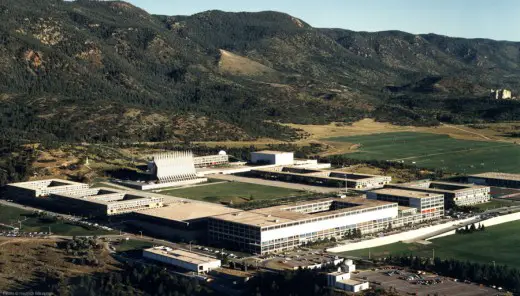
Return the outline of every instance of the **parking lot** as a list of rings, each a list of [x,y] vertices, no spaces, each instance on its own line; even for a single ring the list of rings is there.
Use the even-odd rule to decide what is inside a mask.
[[[434,275],[419,275],[410,272],[388,269],[390,270],[381,270],[361,272],[356,275],[352,278],[362,280],[368,280],[373,287],[380,285],[386,289],[392,287],[404,295],[415,295],[424,296],[428,295],[465,296],[478,296],[503,295],[504,293],[492,288],[479,285],[472,283],[467,283],[456,281],[452,279]]]

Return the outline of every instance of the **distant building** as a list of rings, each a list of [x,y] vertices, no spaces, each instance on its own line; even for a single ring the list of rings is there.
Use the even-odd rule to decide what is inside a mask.
[[[496,99],[512,99],[512,92],[509,90],[505,89],[501,89],[493,90],[493,88],[490,92],[491,96],[491,98]]]
[[[195,157],[193,158],[194,162],[194,166],[197,168],[212,166],[219,165],[228,164],[229,162],[229,157],[226,153],[225,151],[220,151],[220,153],[216,155],[201,156]]]
[[[468,206],[488,202],[490,198],[490,187],[468,184],[448,182],[430,181],[418,181],[399,184],[389,184],[384,187],[387,188],[393,188],[430,193],[440,193],[444,195],[445,210],[455,206]]]
[[[255,169],[251,170],[251,175],[270,180],[276,180],[288,182],[330,187],[341,188],[347,187],[351,189],[366,190],[377,188],[381,188],[385,185],[390,183],[392,177],[347,172],[312,169],[294,166],[281,166],[277,167],[273,167],[260,169]]]
[[[160,246],[143,250],[143,257],[149,259],[157,261],[199,273],[206,273],[210,271],[221,267],[221,260],[211,257],[183,250],[170,248],[168,247]]]
[[[294,152],[271,151],[265,150],[264,151],[252,152],[251,155],[251,162],[255,164],[262,164],[283,165],[292,165],[294,162]]]
[[[39,197],[47,197],[53,194],[80,194],[87,191],[90,185],[66,180],[56,179],[48,179],[46,180],[42,180],[23,182],[8,184],[6,188],[7,190],[7,194],[12,200],[23,199],[33,199]]]
[[[477,174],[468,176],[468,182],[473,183],[480,185],[494,186],[499,187],[520,188],[520,174],[515,174],[492,172]]]
[[[109,188],[93,188],[84,192],[68,193],[69,194],[58,193],[52,194],[51,197],[59,202],[67,205],[71,211],[83,214],[97,216],[110,216],[128,213],[148,209],[158,208],[162,207],[164,198],[161,196],[151,196],[146,193],[139,193],[116,190]]]
[[[441,193],[436,193],[422,192],[409,190],[390,188],[386,188],[367,192],[367,199],[374,199],[392,202],[397,202],[400,206],[411,207],[418,209],[418,212],[421,213],[423,219],[436,219],[442,217],[444,214],[444,195]]]

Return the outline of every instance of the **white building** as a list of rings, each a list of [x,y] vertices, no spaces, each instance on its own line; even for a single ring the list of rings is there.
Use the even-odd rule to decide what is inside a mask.
[[[181,152],[177,151],[175,152],[164,153],[153,155],[153,160],[148,163],[148,170],[156,181],[149,182],[140,184],[135,182],[121,182],[126,185],[142,190],[148,190],[169,187],[190,185],[207,182],[207,179],[198,177],[195,167],[195,161],[192,152]],[[224,156],[227,160],[227,155],[217,155],[217,158],[222,160]],[[203,159],[198,163],[201,164],[205,161],[212,161],[208,159]]]
[[[168,247],[160,246],[143,250],[143,257],[149,259],[157,261],[199,273],[206,273],[221,266],[221,261],[218,259],[183,250],[170,248]]]
[[[73,211],[96,216],[109,216],[123,214],[148,209],[158,208],[162,207],[164,198],[157,195],[149,195],[145,193],[130,192],[111,189],[112,188],[93,188],[85,191],[68,194],[52,194],[51,197],[59,202],[66,203],[69,208]]]
[[[251,152],[251,162],[255,164],[263,164],[284,165],[292,165],[294,162],[294,152],[289,152],[275,151],[263,150],[265,151]]]
[[[66,180],[56,179],[49,179],[45,180],[41,180],[7,184],[7,194],[13,199],[29,199],[39,197],[46,197],[52,194],[73,194],[85,192],[89,188],[89,184],[80,183]]]
[[[346,260],[346,265],[349,270],[345,272],[340,269],[336,272],[331,273],[327,274],[327,285],[334,288],[356,293],[365,290],[369,289],[369,282],[356,280],[351,279],[351,272],[355,271],[355,266],[351,260]]]

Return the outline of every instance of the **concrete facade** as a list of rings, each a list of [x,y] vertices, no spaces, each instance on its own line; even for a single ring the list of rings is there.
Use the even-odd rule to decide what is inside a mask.
[[[520,188],[520,174],[499,173],[495,172],[489,172],[485,173],[477,174],[468,176],[468,182],[480,185],[492,186],[501,187],[516,188]]]
[[[490,199],[490,187],[470,184],[448,182],[428,181],[421,181],[417,182],[414,182],[398,184],[390,184],[385,186],[385,188],[392,188],[431,193],[439,193],[444,195],[445,209],[451,208],[454,206],[468,206],[488,202]]]
[[[163,207],[163,198],[156,196],[147,196],[144,192],[143,194],[116,190],[109,188],[92,188],[85,192],[68,194],[52,194],[51,198],[55,199],[58,203],[66,203],[71,210],[74,209],[83,214],[89,214],[97,216],[109,216],[123,214],[148,209]]]
[[[294,162],[294,152],[273,151],[263,150],[265,151],[251,152],[251,162],[255,164],[263,164],[284,165],[292,165]]]
[[[423,222],[422,214],[417,213],[417,209],[399,207],[397,203],[360,198],[338,199],[329,198],[249,211],[238,212],[209,217],[208,224],[208,237],[210,242],[224,244],[231,248],[240,249],[250,253],[263,254],[288,250],[306,243],[326,238],[342,238],[349,230],[358,229],[364,234],[376,233],[386,230],[391,225],[395,228]]]
[[[367,192],[367,198],[372,199],[392,202],[396,202],[401,206],[416,208],[424,220],[433,219],[437,219],[444,216],[444,195],[440,193],[431,193],[389,188]]]
[[[43,197],[47,197],[53,194],[72,194],[85,192],[89,189],[89,185],[87,184],[64,180],[58,179],[49,179],[45,180],[41,180],[8,184],[6,187],[8,196],[14,200],[25,199],[29,199]]]
[[[206,273],[221,266],[221,260],[192,252],[160,246],[161,247],[155,247],[143,250],[143,258],[149,259],[157,261],[199,273]]]
[[[266,179],[305,184],[338,188],[339,189],[347,187],[351,189],[362,190],[368,190],[377,188],[381,188],[390,183],[391,177],[336,171],[313,169],[291,166],[280,166],[271,168],[251,170],[251,174],[254,176]]]

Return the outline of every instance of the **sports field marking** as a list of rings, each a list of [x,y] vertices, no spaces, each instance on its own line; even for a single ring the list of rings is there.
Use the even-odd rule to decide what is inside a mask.
[[[446,152],[436,153],[418,156],[414,156],[402,158],[392,159],[389,161],[407,160],[412,159],[416,159],[440,155],[450,154],[454,154],[463,152],[474,151],[478,151],[490,149],[493,149],[501,147],[510,146],[510,144],[505,144],[503,145],[491,146],[489,147],[471,148],[459,150],[450,151]]]

